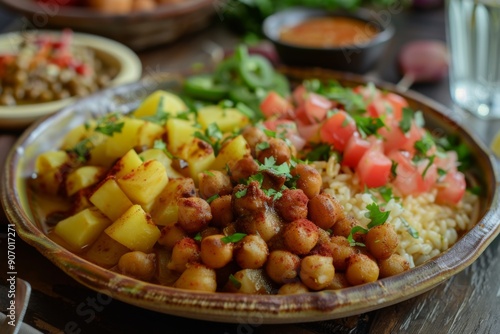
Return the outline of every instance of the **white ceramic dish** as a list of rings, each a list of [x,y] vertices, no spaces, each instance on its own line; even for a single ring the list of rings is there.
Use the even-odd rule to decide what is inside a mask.
[[[73,33],[73,44],[76,46],[85,46],[94,49],[98,55],[106,62],[119,69],[117,76],[111,81],[111,86],[120,85],[136,81],[142,76],[142,65],[140,60],[136,54],[129,48],[117,42],[103,37],[80,33]],[[77,98],[72,97],[66,99],[43,103],[15,106],[0,106],[0,128],[23,128],[39,118],[51,114],[68,105],[75,102]],[[0,35],[0,54],[15,54],[22,39],[21,33],[15,32]],[[47,34],[58,36],[61,32],[40,30],[35,32],[38,34]]]

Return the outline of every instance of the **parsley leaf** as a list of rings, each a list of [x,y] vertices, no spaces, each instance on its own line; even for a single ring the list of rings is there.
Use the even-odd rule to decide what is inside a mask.
[[[89,152],[94,146],[92,142],[89,138],[86,138],[77,143],[72,149],[68,150],[69,153],[72,153],[76,155],[77,159],[79,162],[83,162],[87,161]]]
[[[397,170],[398,162],[397,162],[393,160],[391,160],[391,175],[394,177],[398,176],[397,175]]]
[[[332,146],[329,144],[319,144],[311,151],[307,153],[306,158],[307,160],[312,161],[327,161],[330,157],[332,153]]]
[[[240,190],[235,193],[235,197],[238,198],[244,197],[247,193],[248,188],[245,188]]]
[[[434,155],[433,155],[429,157],[428,162],[425,168],[422,173],[422,178],[424,178],[428,170],[433,163],[436,156]]]
[[[197,233],[193,239],[197,241],[201,241],[202,239],[201,233]]]
[[[114,133],[120,133],[124,125],[124,122],[119,122],[121,115],[117,113],[112,113],[101,118],[97,120],[97,124],[94,130],[96,132],[98,132],[108,136],[113,136]]]
[[[175,157],[167,150],[167,146],[166,143],[162,140],[156,139],[153,144],[153,148],[162,150],[167,156],[168,158],[172,159]]]
[[[216,156],[219,152],[222,145],[222,142],[221,142],[223,135],[220,129],[216,123],[211,123],[205,130],[204,132],[196,131],[193,136],[204,141],[211,145],[214,151],[214,153]]]
[[[263,142],[261,142],[256,145],[255,148],[260,151],[265,150],[269,148],[270,148],[270,146],[269,142],[265,141]]]
[[[392,188],[391,188],[383,186],[378,188],[378,191],[382,198],[385,202],[389,202],[393,197],[393,195]]]

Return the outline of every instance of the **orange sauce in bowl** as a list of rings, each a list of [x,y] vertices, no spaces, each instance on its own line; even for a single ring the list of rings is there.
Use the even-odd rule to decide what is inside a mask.
[[[322,48],[337,47],[341,47],[345,46],[363,44],[374,38],[380,31],[373,24],[357,19],[346,17],[321,17],[309,19],[296,25],[283,28],[280,33],[280,40],[287,43],[301,46]]]

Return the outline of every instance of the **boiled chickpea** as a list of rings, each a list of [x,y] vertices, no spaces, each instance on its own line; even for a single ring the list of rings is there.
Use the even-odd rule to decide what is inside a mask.
[[[212,220],[211,224],[215,226],[223,228],[230,225],[233,220],[232,205],[231,200],[232,202],[231,195],[227,195],[214,199],[210,204],[212,216]]]
[[[232,260],[233,254],[233,243],[229,242],[225,242],[221,239],[225,237],[224,235],[220,234],[218,235],[213,235],[203,238],[201,244],[201,259],[204,264],[211,268],[221,268],[228,264]]]
[[[262,267],[265,263],[269,254],[269,250],[267,244],[260,236],[256,235],[246,235],[236,246],[234,252],[234,256],[235,260],[240,267],[246,269],[257,269]]]
[[[287,248],[291,251],[296,254],[303,255],[309,253],[316,245],[319,239],[318,228],[314,223],[306,219],[300,219],[292,222],[285,226],[283,234],[284,241]]]
[[[381,225],[376,226],[370,229],[366,235],[365,239],[365,243],[366,247],[371,254],[377,259],[386,259],[390,257],[395,251],[399,243],[398,236],[394,228],[391,224],[386,223]]]
[[[158,240],[158,244],[165,246],[169,251],[173,248],[176,243],[187,236],[186,232],[176,224],[175,225],[171,225],[163,227],[161,231],[161,234]]]
[[[229,292],[235,292],[249,294],[270,294],[270,287],[269,280],[265,276],[263,270],[257,269],[244,269],[236,272],[233,276],[236,281],[230,280],[225,284],[225,290]]]
[[[264,131],[257,127],[251,126],[249,126],[244,129],[242,133],[243,136],[247,142],[251,149],[251,154],[256,157],[256,150],[255,146],[260,143],[268,140],[268,138]]]
[[[331,228],[337,221],[341,220],[344,216],[344,211],[342,205],[335,199],[331,196],[327,194],[320,194],[311,198],[308,203],[308,218],[321,228],[327,230]]]
[[[351,247],[346,237],[341,236],[332,236],[328,245],[330,249],[333,263],[336,269],[340,271],[346,270],[347,266],[347,262],[350,256],[356,253],[355,248]]]
[[[392,254],[389,258],[378,261],[380,273],[379,277],[381,278],[393,276],[401,273],[405,271],[410,269],[410,265],[408,261],[402,256],[398,254]]]
[[[281,139],[277,138],[271,138],[267,141],[268,147],[260,150],[256,150],[257,159],[263,164],[267,158],[274,157],[276,164],[279,165],[289,162],[291,157],[291,152],[289,147],[285,141]]]
[[[219,195],[221,196],[231,194],[232,190],[232,185],[230,179],[227,175],[220,171],[214,170],[208,170],[210,171],[203,172],[199,174],[199,192],[201,197],[207,199],[215,195]]]
[[[172,286],[182,289],[201,291],[211,292],[215,292],[217,288],[216,275],[214,270],[204,265],[198,263],[194,263],[188,265],[186,269]]]
[[[233,211],[236,215],[246,215],[258,212],[262,212],[266,210],[270,201],[270,198],[263,191],[260,187],[260,184],[256,181],[251,181],[248,186],[242,185],[237,185],[233,190],[233,195],[232,199]]]
[[[322,290],[330,284],[334,277],[335,273],[335,269],[332,263],[332,258],[327,256],[315,255],[309,255],[302,259],[301,263],[300,276],[302,282],[309,288],[313,290]]]
[[[126,275],[134,277],[141,280],[148,281],[154,276],[156,268],[155,264],[156,262],[156,257],[154,253],[149,254],[139,251],[133,251],[124,254],[120,258],[118,262],[118,268],[120,272]]]
[[[283,224],[275,211],[271,209],[267,209],[267,210],[239,217],[236,222],[238,229],[243,231],[247,234],[254,234],[258,235],[266,242],[268,242],[279,233],[281,229]]]
[[[345,273],[341,272],[336,272],[332,281],[331,282],[325,289],[332,290],[337,290],[349,287],[350,285],[346,278]]]
[[[200,248],[195,240],[191,238],[183,238],[174,245],[172,252],[170,261],[167,266],[169,270],[173,270],[179,272],[183,272],[186,268],[188,263],[199,262],[200,258]]]
[[[279,288],[278,293],[280,295],[284,295],[299,294],[309,292],[309,291],[308,287],[301,282],[290,282],[292,283],[287,283],[283,285]]]
[[[296,255],[287,251],[277,250],[270,253],[266,265],[266,272],[268,275],[274,282],[282,284],[290,282],[294,280],[298,275],[300,264],[300,258]]]
[[[301,219],[307,218],[307,204],[309,200],[302,190],[298,189],[287,189],[282,192],[282,196],[274,202],[275,209],[280,216],[286,221],[291,222],[296,220]]]
[[[347,281],[352,285],[360,285],[366,283],[373,282],[377,280],[379,275],[379,268],[376,262],[368,256],[364,254],[358,254],[358,253],[350,256],[348,260],[347,268],[345,273]]]
[[[230,173],[232,181],[236,183],[242,183],[246,180],[251,176],[257,173],[259,167],[256,161],[251,157],[244,157],[233,164],[230,168]]]
[[[177,198],[178,210],[178,225],[188,233],[195,233],[200,231],[207,226],[210,221],[212,217],[210,206],[206,201],[201,198],[197,197],[191,197],[187,198]]]
[[[347,238],[350,234],[352,229],[353,228],[358,225],[359,225],[357,220],[351,215],[345,215],[342,219],[338,220],[333,226],[332,229],[333,235],[339,236],[343,236]]]
[[[303,190],[306,196],[310,199],[315,196],[319,194],[322,187],[322,178],[319,172],[312,166],[305,164],[297,164],[295,168],[291,172],[292,176],[298,176],[297,183],[296,181],[297,188]]]

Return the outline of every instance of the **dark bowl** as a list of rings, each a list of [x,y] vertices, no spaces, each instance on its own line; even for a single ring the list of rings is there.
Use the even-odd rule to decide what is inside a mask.
[[[215,13],[215,8],[213,0],[187,0],[176,3],[160,5],[151,10],[134,11],[126,14],[117,14],[100,12],[88,7],[68,6],[58,5],[69,1],[59,1],[51,6],[42,2],[31,0],[0,0],[1,4],[23,15],[27,21],[23,22],[23,28],[43,29],[52,28],[57,29],[70,28],[76,31],[89,33],[103,36],[118,41],[136,51],[140,51],[145,49],[172,42],[184,36],[203,30],[211,23]]]
[[[371,69],[372,67],[381,56],[385,47],[394,34],[394,28],[391,24],[382,25],[372,16],[372,12],[362,9],[355,12],[335,11],[330,11],[301,7],[297,7],[278,12],[268,17],[263,24],[263,31],[265,36],[273,42],[282,63],[288,65],[306,67],[321,67],[357,73],[364,73]],[[354,44],[340,47],[330,47],[326,48],[314,47],[310,47],[287,43],[280,40],[280,33],[283,27],[296,25],[306,20],[320,17],[346,17],[362,20],[366,25],[366,29],[378,29],[380,32],[373,38],[367,42]]]

